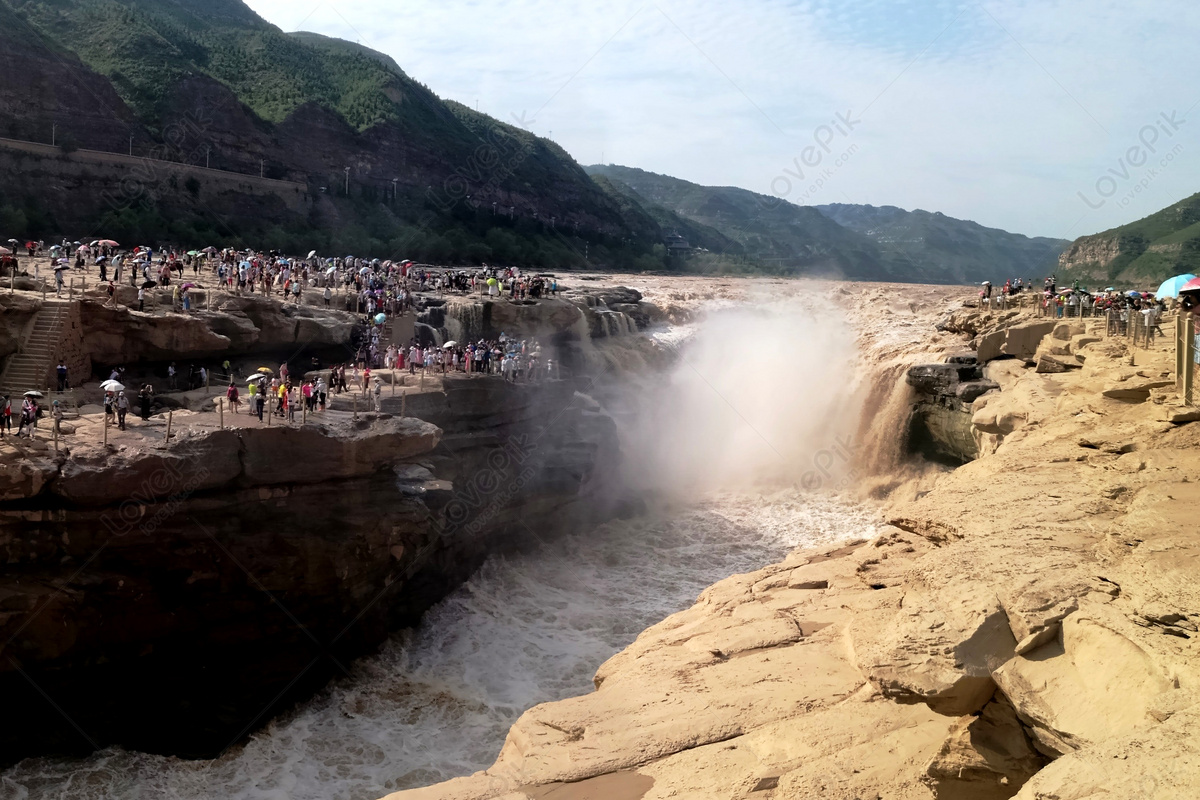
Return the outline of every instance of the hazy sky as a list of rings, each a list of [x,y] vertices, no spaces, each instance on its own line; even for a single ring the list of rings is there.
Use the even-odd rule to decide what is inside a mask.
[[[1162,0],[1141,4],[1108,0],[1013,0],[967,3],[950,0],[695,0],[562,2],[553,0],[299,0],[249,0],[251,8],[286,31],[308,30],[361,42],[394,57],[407,73],[440,94],[554,139],[582,163],[617,163],[713,185],[734,185],[808,204],[846,202],[928,209],[1031,235],[1072,238],[1134,220],[1200,190],[1200,83],[1196,83],[1200,4],[1192,0]]]

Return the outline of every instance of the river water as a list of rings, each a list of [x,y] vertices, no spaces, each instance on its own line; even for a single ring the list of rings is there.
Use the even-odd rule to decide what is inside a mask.
[[[588,531],[541,543],[522,553],[489,559],[475,576],[426,614],[419,628],[392,636],[378,655],[358,660],[351,673],[285,717],[276,720],[215,762],[189,761],[110,748],[83,759],[31,758],[0,774],[0,797],[15,800],[164,800],[374,800],[390,791],[422,785],[484,769],[494,760],[513,721],[530,706],[589,691],[594,670],[653,623],[690,605],[702,589],[725,577],[773,563],[795,546],[835,542],[871,534],[871,514],[834,498],[791,488],[770,492],[713,493],[687,505],[659,508],[640,518],[612,522]]]
[[[31,758],[0,774],[0,798],[16,800],[373,800],[395,790],[425,785],[486,768],[494,761],[514,720],[533,705],[590,691],[595,669],[649,626],[691,604],[703,589],[724,578],[778,561],[791,549],[871,536],[874,517],[870,511],[830,494],[826,478],[860,416],[858,361],[851,327],[817,296],[718,307],[702,324],[666,331],[668,349],[687,339],[666,379],[626,393],[621,425],[630,481],[664,500],[644,515],[534,544],[523,552],[490,558],[470,580],[427,613],[418,628],[393,635],[377,655],[358,660],[346,676],[213,762],[189,761],[110,748],[83,759]],[[641,360],[635,336],[606,355],[619,368]]]

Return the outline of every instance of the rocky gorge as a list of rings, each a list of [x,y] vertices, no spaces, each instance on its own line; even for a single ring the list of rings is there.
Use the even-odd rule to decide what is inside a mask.
[[[585,378],[514,384],[495,377],[413,377],[394,374],[380,414],[353,406],[349,395],[332,398],[332,409],[299,425],[257,425],[243,415],[214,413],[213,390],[163,396],[150,420],[107,438],[90,406],[64,426],[62,442],[7,438],[0,454],[0,544],[5,566],[0,576],[0,691],[10,723],[0,735],[0,758],[7,762],[42,753],[83,753],[109,745],[194,757],[217,754],[330,680],[469,577],[487,556],[538,536],[553,537],[619,513],[627,502],[615,478],[620,453],[613,423],[583,394]],[[282,352],[346,351],[356,323],[354,315],[306,307],[288,308],[267,299],[224,297],[212,311],[151,316],[86,300],[73,304],[79,328],[64,331],[61,344],[77,354],[77,371],[119,362],[139,372],[169,359],[211,360],[231,354],[266,360]],[[41,302],[24,293],[4,297],[14,340],[37,312]],[[79,397],[85,402],[98,390],[84,386]]]
[[[854,490],[875,505],[883,525],[831,547],[797,550],[773,565],[728,578],[703,591],[693,606],[652,626],[595,672],[593,692],[532,708],[514,724],[494,765],[473,775],[388,796],[390,800],[504,798],[829,797],[1086,799],[1100,797],[1188,797],[1200,758],[1188,729],[1199,709],[1193,644],[1198,617],[1194,513],[1200,472],[1194,410],[1179,407],[1171,391],[1169,347],[1133,351],[1125,340],[1014,314],[998,325],[996,315],[954,311],[972,325],[1002,330],[1000,352],[987,360],[980,332],[951,331],[943,322],[953,296],[909,290],[907,308],[885,307],[889,291],[863,287],[833,291],[857,322],[860,345],[883,374],[899,361],[943,366],[916,369],[908,387],[926,391],[919,405],[954,399],[973,450],[954,469],[901,460],[882,470],[863,467]],[[931,434],[947,450],[964,439]],[[1059,367],[1039,368],[1048,355]]]
[[[1196,620],[1191,487],[1200,479],[1194,414],[1174,401],[1167,343],[1135,351],[1091,322],[1033,319],[1026,311],[990,313],[964,306],[960,289],[734,279],[639,279],[635,296],[598,284],[592,299],[547,302],[540,330],[532,321],[538,304],[482,309],[474,301],[450,299],[422,310],[430,337],[496,332],[561,337],[556,355],[580,374],[536,387],[448,377],[421,392],[385,396],[383,414],[355,420],[349,409],[301,430],[214,431],[211,411],[169,449],[147,448],[147,469],[192,443],[218,474],[182,502],[180,533],[130,531],[91,559],[87,530],[107,530],[101,517],[136,510],[103,493],[102,457],[80,450],[70,467],[42,452],[36,470],[8,465],[6,634],[45,607],[26,627],[39,635],[11,660],[9,688],[36,684],[47,691],[26,695],[30,731],[45,722],[45,696],[97,708],[80,726],[153,751],[156,744],[137,737],[181,718],[203,722],[189,731],[191,753],[208,752],[312,659],[307,673],[288,691],[297,698],[377,645],[391,627],[410,623],[453,585],[486,595],[489,567],[472,577],[489,552],[557,536],[565,559],[547,566],[570,584],[596,582],[580,552],[612,538],[620,547],[601,560],[650,559],[648,492],[627,493],[619,464],[667,442],[653,437],[640,448],[619,413],[621,368],[706,370],[708,362],[644,335],[613,335],[585,340],[571,332],[639,327],[634,315],[646,303],[658,318],[702,326],[707,302],[764,308],[769,299],[795,294],[851,325],[858,354],[846,387],[831,385],[842,372],[808,372],[799,376],[857,425],[842,451],[800,446],[801,470],[788,461],[785,486],[751,485],[744,503],[717,505],[735,548],[748,547],[756,527],[812,525],[798,516],[836,499],[821,536],[795,536],[791,552],[737,562],[737,573],[635,628],[593,662],[595,691],[513,710],[496,763],[472,775],[406,766],[403,778],[354,783],[351,791],[326,776],[292,789],[295,797],[383,796],[366,785],[405,789],[396,798],[791,797],[1092,798],[1186,796],[1197,756],[1185,732],[1196,708],[1191,643]],[[436,738],[434,727],[413,729],[408,695],[433,708],[430,725],[469,741],[482,699],[471,684],[462,698],[449,675],[432,674],[428,690],[390,683],[374,700],[409,710],[343,751],[326,741],[313,753],[321,774],[349,770],[364,747],[368,760]],[[221,780],[194,796],[256,796],[258,776],[310,772],[300,763],[260,772],[290,751],[294,728],[274,728],[247,749],[268,750],[237,779],[216,761]],[[505,635],[572,610],[556,585],[519,584],[506,600],[531,619],[508,621],[492,597],[481,622]],[[516,637],[478,656],[490,668],[508,648],[527,652],[523,668],[557,671],[562,645]],[[330,712],[350,720],[368,715],[366,699],[349,688]],[[89,747],[60,717],[55,738],[40,732],[42,748]],[[686,564],[651,562],[639,580],[672,583]],[[741,396],[711,372],[701,376],[736,406],[762,392],[757,384]],[[700,560],[716,559],[723,540],[706,531],[695,546]],[[330,463],[328,479],[306,480],[304,452]],[[124,692],[102,702],[73,693],[67,680],[85,678],[93,692]],[[468,672],[472,681],[525,680],[525,672]],[[700,426],[694,438],[724,440],[738,431]],[[109,632],[125,612],[136,632],[119,641]],[[436,647],[452,650],[469,631],[445,630]],[[811,369],[840,364],[840,351],[827,350]],[[106,456],[113,467],[141,477],[123,455]],[[608,518],[638,521],[623,539]],[[918,433],[945,457],[923,459]],[[138,502],[137,520],[170,503]],[[68,638],[57,635],[66,617],[82,615]],[[846,456],[848,462],[826,482],[821,471]],[[852,387],[862,403],[843,402],[840,389]],[[263,672],[230,661],[253,656]],[[682,527],[699,519],[674,510]]]

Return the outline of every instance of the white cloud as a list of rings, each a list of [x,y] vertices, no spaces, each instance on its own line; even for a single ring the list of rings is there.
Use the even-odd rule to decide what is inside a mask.
[[[821,167],[853,148],[817,190],[803,196],[813,183],[792,178],[789,199],[811,203],[858,202],[919,207],[1031,234],[1073,237],[1136,219],[1199,189],[1190,179],[1200,162],[1200,116],[1176,133],[1184,148],[1135,192],[1157,161],[1116,180],[1119,189],[1106,199],[1095,188],[1138,141],[1138,131],[1163,112],[1184,114],[1200,97],[1178,54],[1192,52],[1200,8],[1183,0],[1163,0],[1147,10],[1108,0],[987,0],[980,4],[946,0],[744,0],[740,2],[603,0],[583,5],[534,0],[495,2],[411,0],[401,6],[378,0],[319,2],[300,7],[282,0],[251,0],[250,7],[284,30],[305,29],[354,40],[392,55],[410,75],[438,92],[508,121],[523,112],[536,115],[535,132],[552,136],[582,163],[622,163],[701,182],[769,191],[835,113],[849,110],[863,121],[848,138],[838,137]]]

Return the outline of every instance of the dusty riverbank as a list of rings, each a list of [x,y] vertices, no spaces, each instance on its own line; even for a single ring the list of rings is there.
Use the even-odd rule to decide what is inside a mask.
[[[597,670],[594,693],[529,709],[513,727],[495,764],[484,772],[391,798],[563,798],[758,797],[1021,798],[1158,797],[1184,797],[1197,769],[1196,743],[1185,732],[1200,714],[1194,641],[1200,616],[1195,509],[1200,501],[1200,427],[1185,423],[1166,398],[1171,364],[1168,342],[1131,354],[1124,341],[1109,341],[1049,344],[1075,361],[1066,372],[1039,372],[1017,360],[993,361],[984,371],[1000,388],[970,403],[982,457],[954,470],[864,465],[856,488],[874,498],[887,525],[867,540],[819,551],[796,552],[778,564],[717,583],[694,606],[657,624]],[[839,291],[877,375],[963,350],[971,336],[934,330],[953,300],[950,290],[851,287]],[[876,413],[911,399],[890,384],[870,393]],[[876,456],[897,432],[867,427],[861,442]]]

